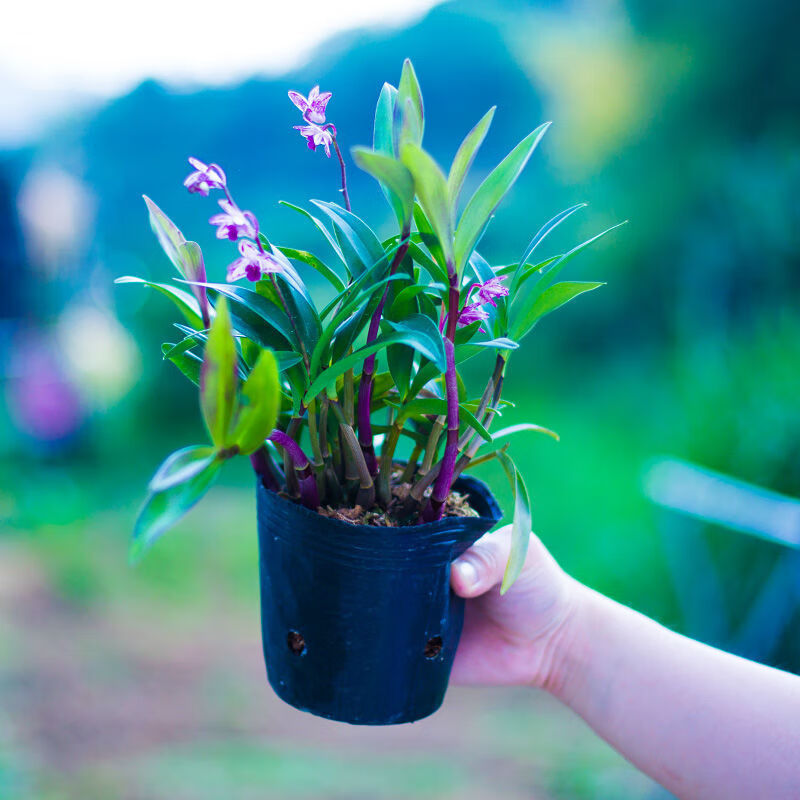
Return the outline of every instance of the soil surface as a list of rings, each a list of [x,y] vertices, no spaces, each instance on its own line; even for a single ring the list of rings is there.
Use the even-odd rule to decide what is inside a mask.
[[[366,525],[386,527],[396,527],[417,524],[420,509],[415,502],[408,502],[412,485],[408,483],[396,483],[402,473],[399,467],[393,475],[391,487],[392,499],[386,510],[379,507],[364,509],[361,505],[336,507],[326,506],[317,510],[321,515],[358,525]],[[480,516],[469,504],[467,495],[452,490],[445,503],[443,516],[474,517]],[[427,490],[425,497],[429,496],[431,490]]]

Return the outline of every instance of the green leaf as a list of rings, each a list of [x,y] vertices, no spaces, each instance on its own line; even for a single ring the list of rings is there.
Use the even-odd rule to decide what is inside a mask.
[[[445,285],[449,279],[445,268],[438,263],[420,248],[418,244],[412,241],[409,244],[408,254],[413,258],[414,262],[427,271],[434,281],[441,285]],[[443,254],[441,259],[444,261]]]
[[[335,204],[317,200],[310,201],[323,211],[332,221],[343,256],[350,271],[354,276],[359,276],[377,262],[384,257],[384,251],[379,239],[366,223],[354,214]]]
[[[557,441],[561,441],[559,435],[555,432],[547,428],[531,423],[522,423],[509,426],[498,430],[493,433],[492,438],[494,440],[520,432],[528,431],[541,433],[551,437]]]
[[[351,152],[355,162],[360,168],[374,177],[388,192],[388,197],[401,227],[405,229],[410,222],[412,216],[415,190],[413,178],[410,172],[402,163],[391,157],[363,147],[353,147]]]
[[[287,247],[278,247],[276,248],[288,258],[300,261],[310,266],[325,278],[334,288],[338,292],[345,290],[345,284],[333,269],[332,269],[320,259],[310,252]]]
[[[301,207],[285,201],[279,201],[279,204],[293,210],[309,219],[322,234],[335,253],[340,259],[345,267],[347,266],[344,256],[336,240],[321,221],[305,209]]]
[[[514,513],[512,527],[510,554],[501,586],[501,594],[505,593],[515,581],[521,572],[525,562],[531,533],[531,510],[529,494],[521,474],[508,454],[503,451],[498,451],[497,457],[511,484],[514,496]]]
[[[451,166],[448,178],[448,189],[451,210],[454,220],[456,216],[459,197],[467,174],[481,145],[485,138],[493,118],[496,107],[492,107],[466,136],[458,150]]]
[[[129,551],[129,561],[136,564],[157,538],[173,525],[203,496],[215,479],[223,462],[215,457],[199,471],[191,475],[182,482],[178,483],[163,491],[157,491],[149,494],[135,524],[134,532]]]
[[[191,279],[185,272],[179,248],[186,240],[182,233],[159,207],[145,195],[142,195],[148,209],[150,225],[164,251],[177,270],[185,277]]]
[[[299,349],[288,317],[283,310],[257,292],[244,287],[226,284],[204,284],[218,303],[223,297],[227,298],[232,322],[235,329],[262,347],[279,350]]]
[[[519,262],[519,268],[524,266],[537,247],[546,237],[553,230],[562,222],[577,211],[587,206],[587,203],[579,203],[563,211],[556,215],[546,223],[540,229],[534,236],[529,244],[526,248]]]
[[[444,372],[446,368],[446,362],[444,346],[442,336],[435,322],[423,314],[411,314],[401,321],[385,320],[388,325],[399,333],[406,335],[407,339],[405,343],[413,347],[426,358],[431,361]]]
[[[521,296],[519,292],[516,293],[514,304],[528,305],[532,299],[542,292],[546,286],[552,283],[570,260],[592,244],[612,231],[627,223],[627,220],[610,227],[573,248],[559,257],[555,261],[541,276],[526,296]]]
[[[337,378],[348,370],[360,364],[369,356],[393,344],[408,344],[436,363],[442,373],[445,367],[444,349],[440,334],[437,342],[431,341],[427,333],[415,327],[416,320],[410,319],[402,323],[390,323],[403,328],[380,336],[373,342],[360,348],[348,356],[341,358],[317,376],[305,394],[304,401],[306,405],[322,391],[334,383]]]
[[[237,401],[236,395],[237,381],[236,369],[237,356],[226,298],[221,296],[216,307],[216,315],[208,335],[201,372],[200,386],[201,406],[205,423],[214,444],[217,448],[227,447],[231,423],[236,411]]]
[[[241,453],[248,455],[258,449],[275,426],[279,410],[281,394],[278,364],[272,352],[268,350],[263,350],[249,376],[242,386],[239,415],[231,437],[233,444],[238,446]]]
[[[395,401],[387,400],[387,405],[400,409],[399,419],[416,416],[435,415],[447,415],[447,401],[443,398],[427,398],[418,398],[405,405]],[[467,403],[459,403],[459,416],[461,424],[473,428],[487,442],[492,442],[492,436],[474,414]]]
[[[539,142],[549,126],[549,122],[540,126],[519,143],[489,175],[480,186],[470,200],[462,216],[455,234],[455,261],[458,273],[461,274],[463,268],[486,227],[495,209],[516,180]]]
[[[199,306],[196,298],[187,292],[169,284],[151,282],[134,276],[124,276],[116,279],[115,284],[137,283],[155,289],[160,293],[169,298],[177,307],[189,324],[194,328],[199,330],[204,328]]]
[[[503,350],[514,350],[520,347],[518,343],[506,337],[500,337],[489,341],[474,343],[478,346],[498,349]]]
[[[417,145],[421,144],[424,131],[424,108],[420,86],[412,64],[409,59],[405,59],[402,70],[394,105],[393,126],[393,136],[395,152],[401,153],[403,144],[409,141]]]
[[[545,289],[514,323],[511,334],[516,339],[521,339],[529,332],[542,317],[561,307],[574,298],[586,292],[591,291],[606,284],[599,282],[560,282]]]
[[[217,456],[215,448],[210,446],[189,446],[172,453],[161,465],[151,480],[148,488],[150,492],[159,492],[164,491],[188,480],[204,470]]]
[[[401,159],[411,172],[422,208],[441,246],[445,264],[454,264],[453,235],[453,221],[450,208],[447,180],[439,167],[425,151],[412,143],[407,143],[401,152]]]
[[[167,342],[162,345],[162,353],[164,357],[172,362],[181,372],[186,377],[197,386],[199,386],[202,361],[195,353],[180,351],[175,351],[176,344]]]
[[[393,126],[395,101],[397,94],[397,88],[385,82],[380,93],[375,113],[373,139],[373,149],[377,152],[390,156],[395,153],[393,141]]]

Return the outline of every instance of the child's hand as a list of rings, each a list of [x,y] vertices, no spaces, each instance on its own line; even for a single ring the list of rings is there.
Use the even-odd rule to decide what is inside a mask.
[[[542,688],[552,688],[559,680],[559,659],[582,587],[563,572],[538,538],[532,534],[525,564],[520,576],[504,596],[500,596],[500,587],[509,554],[511,525],[484,536],[452,565],[451,586],[460,597],[468,598],[464,628],[453,668],[453,682],[465,685],[532,685]]]

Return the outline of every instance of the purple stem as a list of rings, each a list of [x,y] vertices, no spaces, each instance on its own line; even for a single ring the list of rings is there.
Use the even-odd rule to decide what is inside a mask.
[[[280,491],[280,486],[276,477],[270,464],[271,460],[265,446],[263,446],[250,455],[251,463],[255,472],[261,479],[265,487],[271,491],[276,492]]]
[[[345,163],[339,147],[336,136],[336,128],[331,124],[324,127],[327,128],[333,128],[334,131],[332,141],[334,148],[340,164],[342,188],[341,190],[347,211],[352,211],[347,188],[346,171]]]
[[[371,475],[374,477],[378,471],[378,465],[374,450],[370,415],[376,358],[376,354],[372,354],[364,362],[359,390],[358,405],[358,433],[359,443]],[[366,341],[366,345],[372,344],[377,337],[384,307],[388,296],[389,288],[387,283],[380,301],[371,319]],[[408,249],[408,242],[400,246],[396,252],[389,272],[390,276],[394,275],[399,265],[402,261]],[[409,235],[408,227],[404,227],[401,237],[406,240]]]
[[[460,295],[455,271],[451,269],[448,305],[448,316],[446,337],[444,341],[446,360],[445,382],[447,406],[447,440],[440,470],[429,501],[423,512],[422,519],[427,522],[437,520],[441,517],[445,501],[450,491],[458,452],[459,424],[458,389],[455,361],[454,342],[457,323]]]
[[[292,462],[300,484],[301,498],[303,504],[314,510],[320,505],[316,478],[312,471],[310,461],[297,443],[285,433],[275,428],[267,438],[284,449]]]

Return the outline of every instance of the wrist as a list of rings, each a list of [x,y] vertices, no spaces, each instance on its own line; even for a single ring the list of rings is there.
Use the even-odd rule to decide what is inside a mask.
[[[591,616],[595,592],[568,576],[565,586],[564,613],[544,643],[539,671],[535,677],[533,685],[546,691],[569,706],[584,681],[592,632]]]

